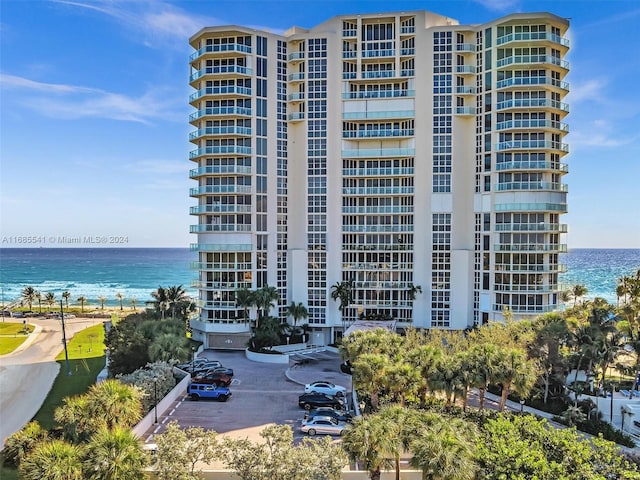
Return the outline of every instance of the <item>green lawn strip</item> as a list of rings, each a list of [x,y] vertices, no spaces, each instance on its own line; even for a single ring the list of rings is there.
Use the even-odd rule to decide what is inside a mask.
[[[8,322],[0,323],[0,355],[9,354],[19,347],[29,336],[23,333],[25,326],[22,322],[18,323]],[[27,324],[26,327],[31,333],[36,328],[32,325]]]
[[[20,323],[9,322],[0,323],[0,335],[12,335],[20,333],[21,335],[24,330],[25,326],[21,321]],[[29,333],[33,331],[35,327],[33,325],[27,324],[26,326],[29,330]]]
[[[12,352],[20,346],[28,337],[23,335],[15,337],[0,337],[0,355],[8,354]]]
[[[67,347],[69,358],[70,360],[81,359],[86,359],[100,357],[104,357],[104,352],[105,348],[104,341],[104,325],[100,323],[76,333],[71,340],[68,340]],[[65,360],[64,350],[62,350],[55,360]]]
[[[0,479],[5,480],[18,480],[19,478],[17,469],[16,469],[5,467],[0,464]],[[1,462],[1,458],[0,456],[0,460]]]

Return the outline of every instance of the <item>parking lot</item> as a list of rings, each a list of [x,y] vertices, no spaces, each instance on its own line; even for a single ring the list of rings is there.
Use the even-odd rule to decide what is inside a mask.
[[[291,425],[295,438],[300,438],[304,435],[298,430],[304,414],[304,410],[298,406],[298,396],[304,392],[304,384],[319,380],[326,380],[346,387],[350,390],[351,378],[340,371],[340,358],[338,354],[327,352],[319,352],[304,358],[296,357],[296,363],[292,360],[289,365],[268,364],[253,362],[246,358],[244,352],[207,350],[198,356],[220,361],[224,366],[234,369],[234,376],[230,388],[232,396],[226,403],[208,400],[192,401],[184,394],[166,412],[158,412],[158,425],[147,432],[146,441],[152,441],[152,435],[163,431],[168,422],[175,420],[183,427],[198,426],[238,438],[248,437],[254,440],[259,439],[259,432],[267,425],[273,423]]]

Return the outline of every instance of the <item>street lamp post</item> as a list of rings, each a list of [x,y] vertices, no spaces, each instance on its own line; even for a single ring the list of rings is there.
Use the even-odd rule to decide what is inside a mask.
[[[154,377],[153,381],[154,385],[154,423],[156,424],[158,423],[157,406],[157,377]]]
[[[524,411],[525,400],[524,399],[520,399],[520,413],[522,414]]]
[[[63,306],[63,302],[64,301],[60,300],[61,315],[61,319],[63,338],[63,343],[65,355],[65,360],[67,372],[67,376],[71,376],[71,372],[69,360],[67,344],[66,335],[64,315]]]
[[[191,346],[192,352],[192,357],[191,374],[193,375],[195,367],[195,360],[196,346],[194,345]]]

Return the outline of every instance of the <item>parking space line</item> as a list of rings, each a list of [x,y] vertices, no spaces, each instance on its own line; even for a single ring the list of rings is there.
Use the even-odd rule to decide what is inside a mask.
[[[162,427],[163,426],[159,425],[155,428],[154,433],[154,434],[158,432]]]
[[[170,416],[174,414],[175,410],[175,409],[174,407],[168,415]]]
[[[169,419],[169,417],[165,417],[162,422],[162,424],[165,424]]]

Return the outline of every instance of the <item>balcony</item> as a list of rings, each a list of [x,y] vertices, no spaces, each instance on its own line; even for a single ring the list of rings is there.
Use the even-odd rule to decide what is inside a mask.
[[[413,69],[403,69],[402,71],[401,69],[400,76],[403,77],[411,77],[415,76],[415,70]]]
[[[192,141],[204,136],[251,136],[252,132],[251,127],[227,126],[221,127],[208,127],[197,130],[189,134],[189,140]]]
[[[405,137],[414,136],[414,129],[376,129],[374,130],[367,130],[347,131],[343,131],[342,138],[373,138],[396,137]]]
[[[342,225],[342,233],[352,233],[356,232],[365,233],[376,233],[395,232],[400,233],[413,232],[414,228],[413,225]]]
[[[496,110],[504,110],[526,108],[524,109],[537,108],[541,108],[559,110],[568,113],[569,111],[569,104],[554,100],[543,98],[530,98],[528,99],[514,99],[498,102],[496,106]]]
[[[475,53],[476,51],[476,45],[471,43],[457,43],[455,47],[456,52],[469,53]]]
[[[460,74],[476,74],[476,67],[473,65],[456,65],[455,68],[455,73]]]
[[[205,270],[228,271],[244,271],[252,269],[252,264],[250,263],[219,262],[215,262],[210,263],[206,262],[190,262],[190,269],[197,270]],[[233,304],[235,307],[235,302]]]
[[[494,251],[523,252],[554,252],[567,253],[567,244],[494,244]]]
[[[379,195],[414,195],[414,186],[396,186],[394,187],[342,187],[342,195],[370,196]]]
[[[396,76],[395,70],[382,70],[380,71],[365,71],[361,72],[361,79],[369,79],[390,78]]]
[[[349,50],[347,51],[343,51],[342,54],[342,58],[345,59],[353,59],[357,58],[357,51],[353,50]]]
[[[290,102],[297,102],[304,101],[305,97],[305,93],[303,92],[296,92],[294,93],[288,94],[287,99]]]
[[[347,92],[342,94],[342,99],[358,99],[381,98],[411,97],[415,96],[415,90],[377,90],[373,91],[365,91]]]
[[[405,110],[403,111],[378,111],[356,112],[344,112],[342,116],[343,120],[366,119],[382,119],[405,118],[412,118],[416,115],[414,110]]]
[[[229,96],[240,96],[244,97],[253,95],[251,88],[244,87],[238,86],[223,86],[221,87],[210,87],[198,90],[198,91],[191,95],[190,94],[189,101],[190,103],[204,96],[215,96],[220,95]]]
[[[251,225],[239,224],[199,224],[195,225],[190,225],[190,233],[200,233],[223,232],[251,232]]]
[[[345,168],[342,170],[343,176],[354,177],[375,177],[410,176],[414,175],[414,167],[392,167],[390,168]]]
[[[509,232],[528,232],[532,231],[539,232],[568,233],[567,224],[551,223],[543,223],[512,223],[496,224],[494,230],[500,232],[508,231]]]
[[[543,265],[545,264],[495,264],[494,268],[496,272],[529,272],[552,273],[563,273],[567,271],[567,266],[563,264]]]
[[[300,61],[305,59],[305,52],[301,51],[297,52],[293,52],[289,53],[287,58],[289,62]]]
[[[476,107],[470,106],[456,106],[455,109],[454,113],[455,115],[466,116],[475,116],[476,114]]]
[[[197,280],[191,285],[195,288],[210,290],[230,290],[234,291],[243,288],[252,288],[251,282],[228,282],[210,281],[208,282]]]
[[[414,34],[415,32],[415,26],[401,26],[400,33],[401,35],[405,35]]]
[[[249,185],[205,185],[207,186],[196,187],[190,189],[190,196],[197,196],[211,194],[221,194],[225,193],[234,194],[252,194],[252,187]]]
[[[554,43],[564,47],[569,47],[569,41],[567,38],[546,32],[520,32],[518,33],[513,33],[501,36],[496,39],[496,45],[498,46],[513,42],[528,42],[540,40]]]
[[[251,155],[252,150],[251,147],[234,145],[225,145],[223,146],[210,146],[204,147],[194,150],[189,153],[189,158],[192,159],[204,155],[221,155],[225,154],[238,155]]]
[[[494,290],[500,292],[525,292],[544,293],[555,292],[559,290],[557,284],[553,285],[549,285],[525,284],[521,285],[513,284],[494,284]]]
[[[403,56],[414,56],[415,54],[415,48],[402,48],[400,51],[400,55]]]
[[[190,207],[190,214],[193,215],[209,214],[220,213],[252,213],[252,205],[221,204],[205,204]]]
[[[216,321],[212,320],[208,321],[196,320],[190,320],[190,325],[193,330],[205,333],[219,333],[217,334],[226,333],[230,334],[237,333],[249,333],[251,330],[250,324],[241,319],[235,321],[231,320],[220,320]],[[247,288],[251,288],[251,283],[249,282]]]
[[[346,29],[342,31],[342,36],[348,38],[357,37],[357,29]]]
[[[373,50],[362,50],[362,59],[370,58],[391,57],[395,57],[395,49],[377,49]]]
[[[208,108],[202,109],[195,112],[189,116],[189,121],[192,122],[200,118],[207,116],[251,116],[252,112],[251,108],[241,107],[212,107]]]
[[[531,182],[515,182],[497,183],[497,191],[525,191],[529,190],[544,191],[567,192],[569,187],[565,184],[553,182],[538,182],[535,181]]]
[[[558,305],[513,305],[493,304],[492,309],[496,312],[502,312],[506,307],[510,311],[514,313],[525,314],[535,314],[552,312],[557,310],[561,307]]]
[[[243,45],[245,44],[229,43],[221,44],[207,45],[204,47],[197,50],[197,51],[190,55],[189,60],[192,61],[204,55],[209,54],[225,53],[226,54],[234,52],[238,53],[247,54],[251,54],[252,50],[251,46]]]
[[[221,66],[207,67],[203,69],[196,72],[189,77],[189,81],[192,82],[206,75],[210,75],[233,76],[237,75],[248,76],[252,75],[252,69],[243,66],[233,65],[225,65]]]
[[[301,121],[305,119],[305,112],[295,112],[294,113],[290,113],[287,117],[288,121]]]
[[[543,170],[555,172],[568,173],[568,165],[566,164],[544,161],[510,161],[508,162],[500,162],[495,165],[496,171],[521,170]]]
[[[456,91],[454,92],[458,95],[475,95],[477,92],[477,88],[474,86],[456,86]]]
[[[194,244],[190,244],[190,251],[209,252],[240,252],[238,251],[248,252],[252,251],[253,248],[251,244],[210,244],[196,243]]]
[[[509,56],[498,60],[496,64],[496,68],[502,68],[511,65],[521,65],[544,64],[554,65],[566,70],[569,70],[569,62],[550,55],[517,55],[513,56]]]
[[[386,214],[414,214],[414,206],[386,205],[380,205],[378,206],[342,206],[342,214],[371,214],[375,215]]]
[[[513,77],[498,81],[496,84],[496,89],[505,89],[513,87],[517,87],[519,88],[529,86],[536,86],[545,85],[555,87],[565,91],[569,91],[569,83],[567,82],[547,77]]]
[[[346,149],[342,150],[342,158],[367,158],[390,157],[400,157],[415,156],[415,148],[380,148],[378,149]]]
[[[250,166],[235,165],[217,165],[213,166],[204,166],[194,169],[190,170],[190,178],[196,178],[201,176],[210,175],[248,175],[252,174]]]
[[[509,141],[496,143],[496,151],[517,150],[554,150],[568,153],[569,149],[568,144],[559,142],[540,140],[531,140],[527,141]]]
[[[496,130],[500,131],[501,130],[528,129],[538,129],[559,130],[567,133],[569,130],[569,125],[566,123],[543,119],[528,119],[526,120],[512,120],[500,122],[496,124]]]
[[[288,77],[287,77],[289,82],[295,82],[304,81],[305,77],[305,73],[303,72],[299,72],[297,73],[293,73],[288,75]]]
[[[519,202],[517,203],[497,203],[494,208],[496,212],[559,212],[564,213],[568,212],[566,203],[552,203],[548,202],[534,203]]]

